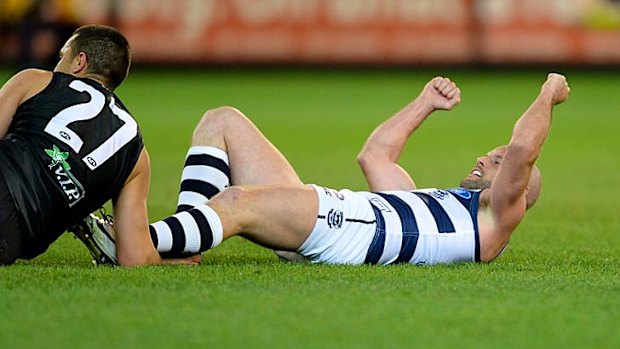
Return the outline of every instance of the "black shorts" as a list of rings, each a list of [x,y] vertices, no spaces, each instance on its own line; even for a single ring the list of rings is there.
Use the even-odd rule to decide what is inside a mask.
[[[0,173],[0,265],[8,265],[14,263],[17,258],[21,256],[22,242],[22,234],[18,214],[7,186],[4,178]]]

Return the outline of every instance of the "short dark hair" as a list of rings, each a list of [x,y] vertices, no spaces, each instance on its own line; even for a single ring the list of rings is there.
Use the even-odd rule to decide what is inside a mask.
[[[81,52],[85,53],[87,57],[88,67],[88,73],[96,74],[102,76],[106,81],[109,88],[114,89],[120,85],[128,75],[131,62],[131,50],[128,42],[122,33],[116,29],[105,25],[86,25],[77,29],[73,34],[75,37],[70,44],[74,57]]]

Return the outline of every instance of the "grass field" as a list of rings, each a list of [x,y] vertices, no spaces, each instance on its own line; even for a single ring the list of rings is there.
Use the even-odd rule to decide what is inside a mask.
[[[277,261],[273,254],[241,239],[233,239],[203,255],[204,263],[197,267],[166,266],[125,269],[92,266],[86,249],[70,236],[64,236],[41,257],[0,270],[0,348],[187,348],[193,346],[207,348],[499,348],[620,348],[620,192],[618,184],[620,169],[620,101],[619,97],[620,73],[567,71],[572,93],[568,102],[556,109],[552,132],[538,163],[544,178],[542,197],[516,232],[506,253],[493,264],[422,267],[403,265],[385,267],[355,266],[295,265]],[[118,93],[139,122],[151,157],[153,172],[149,205],[151,220],[163,218],[174,210],[182,162],[195,124],[206,109],[226,104],[241,108],[288,157],[304,181],[337,188],[366,189],[354,158],[372,128],[407,103],[436,71],[283,70],[230,70],[136,70]],[[419,187],[451,187],[470,169],[477,155],[508,141],[515,120],[535,96],[546,73],[542,71],[457,71],[448,73],[463,89],[463,103],[453,111],[439,113],[425,124],[412,139],[400,163],[411,172]],[[0,81],[7,81],[10,71],[0,71]]]

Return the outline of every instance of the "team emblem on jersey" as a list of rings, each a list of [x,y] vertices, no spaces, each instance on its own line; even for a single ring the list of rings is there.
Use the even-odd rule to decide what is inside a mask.
[[[465,199],[470,199],[471,197],[471,192],[464,188],[451,188],[446,190]]]
[[[70,207],[74,206],[76,203],[84,197],[85,191],[81,183],[75,178],[71,172],[71,167],[67,160],[69,156],[68,152],[63,152],[55,145],[53,145],[52,149],[44,149],[45,153],[53,160],[48,167],[52,172],[68,201]]]
[[[343,212],[339,210],[337,210],[331,209],[329,212],[327,217],[327,221],[329,228],[334,228],[338,229],[342,227],[343,221]]]

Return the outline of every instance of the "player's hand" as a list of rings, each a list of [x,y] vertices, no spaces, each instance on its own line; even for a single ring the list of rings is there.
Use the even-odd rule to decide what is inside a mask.
[[[461,102],[461,92],[454,82],[447,78],[441,77],[435,77],[427,83],[419,97],[426,103],[428,103],[433,109],[450,110],[455,106]]]
[[[552,100],[553,105],[559,104],[567,100],[570,92],[570,88],[567,81],[565,76],[560,74],[554,73],[549,73],[546,81],[541,88],[541,92],[546,92],[550,93]]]
[[[200,254],[196,254],[188,257],[182,258],[178,258],[162,259],[163,264],[174,264],[193,265],[197,265],[201,264],[202,260],[202,258]]]

